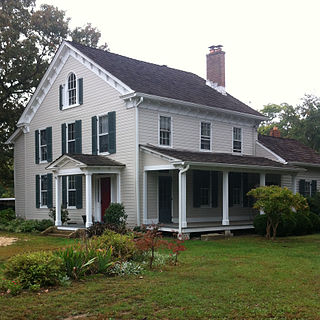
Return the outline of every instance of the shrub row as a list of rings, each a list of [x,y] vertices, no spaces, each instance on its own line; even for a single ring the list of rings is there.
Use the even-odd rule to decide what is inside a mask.
[[[6,222],[0,223],[0,230],[12,232],[22,233],[35,232],[39,232],[43,231],[49,227],[53,225],[53,224],[52,220],[47,219],[43,220],[26,220],[19,218],[12,220]]]
[[[313,233],[320,232],[320,217],[316,214],[312,212],[308,214],[297,212],[287,216],[280,216],[280,222],[277,231],[277,236],[302,235]],[[254,220],[254,225],[256,232],[261,235],[265,235],[266,233],[267,215],[257,215]]]

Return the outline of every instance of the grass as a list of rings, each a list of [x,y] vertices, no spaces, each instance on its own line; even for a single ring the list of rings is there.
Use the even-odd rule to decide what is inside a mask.
[[[320,319],[320,234],[310,236],[283,238],[272,242],[256,236],[244,236],[210,242],[204,242],[193,240],[186,242],[188,250],[182,253],[177,267],[169,266],[162,272],[158,270],[144,274],[142,278],[138,276],[109,278],[102,276],[89,277],[85,281],[75,282],[69,287],[50,289],[48,293],[25,292],[18,297],[0,296],[0,319],[65,319],[76,315],[87,314],[86,319]],[[11,254],[23,251],[28,248],[33,250],[37,248],[48,249],[66,245],[69,241],[58,239],[25,235],[21,238],[29,241],[20,241],[10,248],[0,248],[0,259],[5,260]]]

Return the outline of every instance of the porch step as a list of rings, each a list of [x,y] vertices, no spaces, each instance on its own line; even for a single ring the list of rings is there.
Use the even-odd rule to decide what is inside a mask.
[[[59,232],[60,233],[49,233],[48,236],[55,237],[66,238],[70,238],[70,237],[73,232],[67,232],[63,233]]]
[[[69,238],[79,238],[84,236],[85,235],[85,231],[84,229],[70,230],[61,230],[54,226],[52,226],[42,232],[42,235],[50,236],[54,237]]]
[[[209,241],[221,239],[225,239],[225,238],[233,236],[234,235],[230,232],[225,232],[227,233],[218,233],[202,234],[201,236],[201,240],[204,241]]]

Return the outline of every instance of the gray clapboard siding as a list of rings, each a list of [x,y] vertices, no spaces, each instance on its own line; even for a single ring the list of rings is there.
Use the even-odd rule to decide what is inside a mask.
[[[310,169],[309,167],[308,172],[302,172],[297,174],[296,181],[296,189],[298,193],[299,191],[299,180],[302,179],[309,181],[316,180],[317,182],[317,189],[319,192],[320,188],[320,169]],[[281,178],[281,186],[289,188],[291,191],[292,187],[292,180],[291,175],[282,175]]]
[[[119,93],[79,62],[73,58],[69,57],[32,121],[30,125],[30,133],[25,135],[26,145],[26,181],[25,185],[26,197],[26,210],[27,218],[34,219],[40,219],[47,218],[48,209],[35,209],[35,200],[34,175],[48,173],[45,168],[48,164],[34,164],[34,131],[42,127],[52,126],[53,139],[53,159],[58,158],[61,154],[61,124],[78,120],[82,120],[82,152],[90,155],[92,151],[91,142],[91,117],[95,115],[100,115],[112,111],[116,111],[117,152],[109,157],[126,164],[121,179],[121,190],[122,200],[129,216],[128,219],[129,224],[134,225],[136,222],[135,195],[134,191],[135,187],[134,170],[135,170],[134,135],[134,109],[127,109],[122,99],[119,98]],[[65,82],[70,71],[75,73],[78,78],[83,78],[83,105],[65,110],[59,111],[59,85]],[[78,222],[82,221],[81,215],[85,214],[85,205],[83,202],[83,209],[73,210],[69,210],[73,220]],[[53,200],[55,204],[55,186],[53,186]],[[83,195],[83,201],[85,201],[85,183],[83,183],[84,192]]]
[[[261,146],[262,145],[256,144],[256,156],[260,157],[264,157],[275,161],[279,161],[279,159],[270,152]]]

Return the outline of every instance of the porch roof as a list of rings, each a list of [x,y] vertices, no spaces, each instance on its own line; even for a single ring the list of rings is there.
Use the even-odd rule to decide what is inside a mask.
[[[148,144],[140,146],[144,149],[155,152],[154,153],[168,158],[171,163],[184,162],[187,164],[196,165],[210,165],[232,167],[240,167],[255,168],[259,167],[263,169],[270,169],[288,171],[301,171],[301,169],[297,167],[291,166],[262,157],[258,157],[249,155],[238,155],[225,153],[205,152],[197,152],[178,149],[159,147],[152,145]]]

